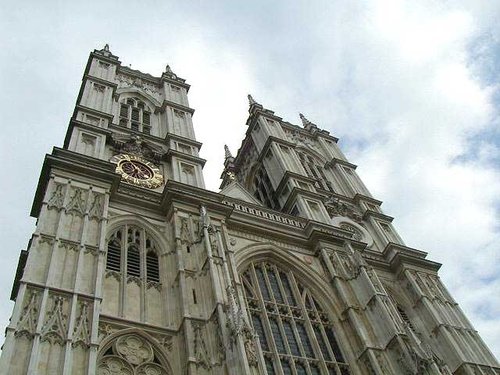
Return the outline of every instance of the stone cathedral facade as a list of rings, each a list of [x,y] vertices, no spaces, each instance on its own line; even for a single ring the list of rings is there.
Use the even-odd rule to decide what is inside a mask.
[[[91,52],[62,149],[57,147],[45,158],[31,213],[38,223],[27,248],[21,255],[12,293],[15,302],[0,361],[0,374],[17,375],[220,375],[316,375],[429,374],[489,375],[500,374],[500,366],[436,274],[440,265],[426,258],[425,252],[406,246],[380,208],[382,202],[372,197],[337,145],[337,139],[301,115],[302,126],[291,124],[250,98],[248,129],[238,153],[233,157],[227,148],[220,193],[205,190],[202,171],[205,160],[199,157],[200,144],[195,138],[187,94],[190,86],[167,66],[160,78],[125,67],[107,47]]]

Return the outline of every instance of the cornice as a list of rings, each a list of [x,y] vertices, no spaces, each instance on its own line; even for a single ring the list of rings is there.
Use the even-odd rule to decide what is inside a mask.
[[[198,148],[198,150],[200,150],[202,146],[202,143],[192,139],[188,138],[172,133],[167,133],[164,139],[167,141],[173,140],[182,141],[182,142]]]
[[[190,86],[189,84],[170,78],[166,76],[163,76],[159,79],[163,82],[162,83],[166,82],[170,84],[172,84],[176,86],[180,86],[186,89],[187,92],[189,92]]]
[[[74,118],[78,109],[79,110],[93,114],[97,116],[103,117],[108,119],[111,123],[112,119],[113,121],[114,115],[109,113],[104,112],[85,106],[82,105],[78,103],[75,107],[75,113]]]
[[[181,111],[187,112],[191,114],[192,115],[194,114],[195,110],[191,108],[178,103],[173,102],[165,99],[159,109],[160,112],[164,112],[165,111],[167,106],[177,109]]]
[[[311,137],[311,138],[316,139],[319,137],[330,140],[331,141],[335,143],[338,143],[338,138],[331,135],[328,131],[318,128],[315,132],[311,132],[307,130],[302,127],[291,123],[286,121],[282,121],[281,124],[283,128],[287,128],[287,130],[294,131],[296,131],[304,135]]]
[[[131,77],[134,77],[139,78],[142,80],[148,81],[148,82],[159,86],[161,79],[160,77],[156,77],[151,75],[151,74],[141,72],[141,71],[129,68],[130,67],[123,66],[119,66],[116,72],[116,74],[120,74],[127,75]]]
[[[368,209],[368,210],[365,211],[363,215],[363,219],[366,220],[370,218],[370,217],[374,217],[378,219],[380,219],[387,222],[391,222],[395,219],[394,218],[388,215],[386,215],[382,213]]]
[[[137,136],[144,139],[161,145],[165,145],[168,146],[164,138],[158,137],[150,134],[146,134],[142,132],[133,130],[130,128],[124,127],[114,123],[110,123],[108,127],[110,129],[114,132],[110,132],[110,136],[117,133],[122,134],[128,134]],[[107,139],[110,140],[110,138]]]
[[[89,60],[90,62],[92,58],[95,58],[102,61],[113,64],[114,65],[121,66],[121,62],[117,56],[111,54],[110,57],[107,57],[101,54],[98,50],[94,50],[94,51],[90,53]]]
[[[385,260],[389,263],[392,270],[397,273],[403,269],[406,265],[413,265],[437,272],[442,264],[426,259],[427,253],[407,246],[390,242],[385,248],[382,253]]]
[[[383,202],[374,198],[357,192],[353,198],[354,202],[355,202],[359,205],[360,202],[366,202],[371,203],[378,206],[381,206]]]
[[[275,189],[276,193],[276,194],[281,195],[282,191],[286,185],[288,181],[292,178],[308,182],[314,184],[317,180],[308,176],[303,175],[287,170],[284,174],[278,185],[279,186]]]
[[[313,199],[323,201],[327,196],[322,194],[318,192],[313,192],[298,187],[294,187],[291,192],[287,200],[283,206],[283,210],[285,211],[289,211],[291,207],[295,202],[298,195],[300,195]]]
[[[259,154],[257,159],[258,161],[262,161],[271,146],[272,143],[282,144],[291,147],[291,148],[295,147],[295,144],[287,140],[285,140],[278,138],[274,136],[269,136],[266,141]]]
[[[69,144],[74,127],[76,126],[79,128],[92,132],[101,134],[107,136],[105,137],[110,137],[112,133],[107,129],[77,120],[74,118],[72,118],[68,126],[64,141],[63,148],[66,149],[69,147]]]
[[[188,160],[192,162],[196,163],[202,166],[203,167],[207,160],[196,156],[180,152],[181,151],[174,150],[170,148],[166,153],[166,156],[167,160],[171,159],[173,155],[174,156],[180,159]]]
[[[325,162],[325,167],[333,167],[338,164],[344,166],[351,168],[355,170],[357,167],[356,165],[349,162],[345,160],[334,157],[329,161],[326,164]]]
[[[85,74],[83,77],[83,81],[88,80],[90,80],[104,85],[111,86],[113,89],[113,93],[114,95],[114,91],[117,89],[118,85],[117,83],[94,76],[89,74]]]

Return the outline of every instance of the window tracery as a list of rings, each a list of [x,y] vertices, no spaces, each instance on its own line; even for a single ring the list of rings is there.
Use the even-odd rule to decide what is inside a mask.
[[[125,275],[131,276],[158,283],[160,282],[158,255],[158,251],[153,240],[147,232],[143,229],[135,226],[126,225],[114,231],[108,242],[106,269],[112,271],[120,272]]]
[[[308,289],[298,282],[293,274],[267,262],[254,262],[241,275],[247,307],[253,328],[258,336],[264,358],[264,363],[268,375],[280,374],[279,368],[286,374],[323,375],[350,375],[349,368],[339,347],[331,321],[318,302],[310,293]]]
[[[118,338],[108,346],[101,350],[102,353],[99,359],[97,369],[97,375],[123,374],[124,375],[169,375],[170,371],[167,368],[166,364],[162,364],[158,354],[147,340],[136,334],[127,334]]]
[[[120,106],[119,119],[119,124],[124,127],[147,134],[151,134],[151,111],[147,105],[143,101],[138,98],[134,97],[135,98],[128,98],[121,102]]]

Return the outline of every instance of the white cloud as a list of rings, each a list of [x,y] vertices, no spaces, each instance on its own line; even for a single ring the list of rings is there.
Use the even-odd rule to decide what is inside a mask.
[[[24,246],[34,223],[25,218],[45,151],[62,142],[88,52],[108,42],[125,65],[158,75],[167,63],[191,84],[190,103],[196,110],[194,121],[198,140],[204,143],[201,156],[208,159],[205,174],[208,188],[217,190],[225,142],[236,152],[246,129],[246,94],[250,92],[266,106],[293,123],[298,121],[298,112],[303,112],[312,120],[341,138],[341,143],[375,197],[383,200],[386,213],[395,216],[395,222],[407,244],[430,252],[430,258],[443,262],[443,279],[496,355],[500,357],[499,243],[498,224],[499,169],[490,162],[499,156],[498,140],[476,137],[477,156],[468,155],[471,135],[493,130],[499,106],[492,100],[499,83],[481,80],[482,69],[492,61],[488,47],[500,39],[498,24],[500,4],[484,1],[460,1],[454,2],[389,0],[341,2],[277,2],[173,4],[158,2],[151,6],[119,6],[114,2],[88,2],[83,5],[55,3],[50,7],[35,2],[6,9],[1,23],[4,48],[0,49],[2,65],[1,85],[11,89],[0,94],[4,125],[0,148],[9,179],[2,179],[2,238],[7,239],[2,267],[11,271],[0,275],[0,282],[7,291],[12,279],[18,250]],[[469,48],[480,38],[485,45],[481,58],[472,62]],[[96,5],[109,16],[104,23],[93,10]],[[1,320],[7,322],[11,307],[0,309]],[[0,293],[0,301],[8,298],[5,291]]]

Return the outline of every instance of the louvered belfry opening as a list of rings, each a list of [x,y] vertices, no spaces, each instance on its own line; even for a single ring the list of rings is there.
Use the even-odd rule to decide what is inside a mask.
[[[108,242],[106,262],[106,269],[113,271],[120,272],[127,275],[158,283],[160,282],[160,275],[158,255],[158,249],[155,243],[148,233],[144,229],[134,226],[126,225],[114,231]]]

